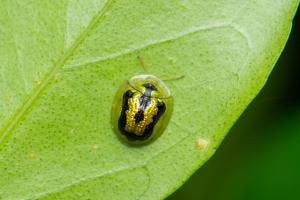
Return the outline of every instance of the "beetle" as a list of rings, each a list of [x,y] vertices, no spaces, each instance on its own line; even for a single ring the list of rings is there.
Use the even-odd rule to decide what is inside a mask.
[[[162,134],[169,122],[173,109],[173,99],[169,89],[163,80],[171,80],[182,78],[182,76],[163,79],[161,79],[154,75],[148,74],[139,74],[141,75],[136,75],[131,78],[122,85],[120,87],[115,96],[112,108],[112,124],[115,132],[121,140],[131,144],[144,144],[154,140]],[[140,61],[143,67],[143,62],[140,57]]]

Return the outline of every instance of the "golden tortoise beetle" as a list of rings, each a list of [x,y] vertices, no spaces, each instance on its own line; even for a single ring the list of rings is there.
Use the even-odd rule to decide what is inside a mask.
[[[169,89],[163,81],[154,75],[146,74],[134,76],[123,84],[116,93],[112,108],[112,122],[115,133],[124,141],[131,144],[143,144],[154,140],[161,135],[169,122],[173,109],[173,99]],[[164,78],[163,80],[173,80],[182,78],[184,76],[179,76],[177,77]],[[142,66],[145,68],[142,60],[140,59]]]

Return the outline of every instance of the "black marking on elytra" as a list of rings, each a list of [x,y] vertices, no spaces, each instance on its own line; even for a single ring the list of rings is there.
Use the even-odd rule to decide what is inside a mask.
[[[136,124],[140,122],[141,121],[143,121],[144,117],[144,110],[137,110],[139,111],[135,114],[134,119],[135,117],[135,122]]]
[[[151,135],[156,124],[160,117],[162,116],[166,109],[166,105],[162,102],[158,101],[157,106],[158,110],[157,115],[153,116],[153,121],[149,124],[146,126],[144,133],[145,135],[149,135],[149,136]]]
[[[154,128],[157,122],[163,114],[165,112],[166,108],[165,104],[162,102],[158,102],[158,104],[156,105],[158,109],[158,111],[157,115],[154,115],[152,119],[153,119],[152,123],[146,126],[144,133],[141,135],[137,135],[133,133],[125,131],[123,128],[124,131],[121,133],[126,136],[128,140],[133,141],[143,141],[148,139],[152,134]]]
[[[125,130],[126,122],[126,112],[129,108],[128,104],[128,100],[133,97],[134,94],[135,93],[130,90],[129,90],[125,92],[123,96],[122,103],[122,109],[120,117],[118,121],[118,127],[122,134],[124,134]]]
[[[140,102],[139,107],[137,113],[135,115],[135,123],[138,123],[144,119],[144,113],[146,109],[151,103],[151,98],[147,96],[143,95],[139,97],[139,104]]]
[[[120,117],[118,121],[118,127],[121,133],[126,136],[128,140],[133,141],[143,141],[149,138],[152,134],[154,128],[159,119],[163,114],[165,112],[166,108],[165,104],[162,102],[158,101],[157,106],[158,110],[157,114],[152,117],[153,121],[149,124],[147,125],[143,134],[141,135],[137,135],[134,133],[128,132],[125,130],[126,122],[126,111],[129,109],[128,100],[133,97],[134,93],[133,91],[129,90],[124,93],[122,101],[122,109]],[[153,85],[149,83],[150,84],[145,84],[143,85],[146,89],[145,93],[139,97],[139,102],[140,104],[139,109],[135,116],[136,124],[144,119],[144,112],[148,106],[150,106],[151,102],[151,92],[156,89]],[[150,94],[150,95],[146,95],[146,92]],[[151,87],[153,86],[154,88]]]

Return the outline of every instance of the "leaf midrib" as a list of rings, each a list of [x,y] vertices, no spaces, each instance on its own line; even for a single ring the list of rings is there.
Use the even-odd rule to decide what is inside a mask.
[[[42,81],[37,84],[34,88],[32,92],[26,97],[24,101],[20,106],[11,116],[0,130],[0,151],[4,145],[11,135],[13,130],[17,127],[20,121],[25,117],[26,113],[30,112],[30,108],[32,107],[39,96],[41,96],[46,89],[48,85],[55,76],[61,69],[65,64],[67,60],[71,57],[74,52],[82,43],[88,34],[94,29],[97,24],[112,5],[114,0],[107,0],[97,13],[91,20],[89,24],[81,34],[76,38],[71,46],[67,50],[49,70],[49,71],[42,80]]]

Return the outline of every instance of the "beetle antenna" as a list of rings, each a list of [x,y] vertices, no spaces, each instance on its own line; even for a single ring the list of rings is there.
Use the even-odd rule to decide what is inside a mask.
[[[168,81],[177,80],[184,78],[184,75],[176,75],[178,76],[166,77],[161,77],[160,79],[164,81]]]
[[[140,64],[146,73],[148,73],[148,70],[146,66],[142,57],[143,56],[137,55],[138,61],[139,59]]]

